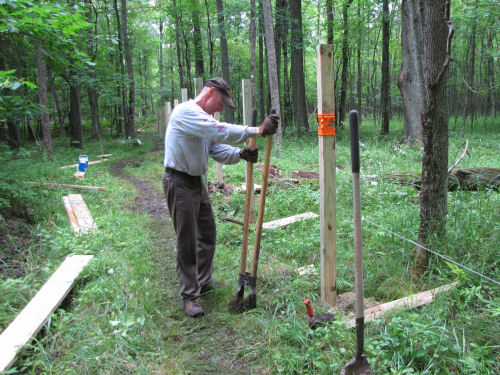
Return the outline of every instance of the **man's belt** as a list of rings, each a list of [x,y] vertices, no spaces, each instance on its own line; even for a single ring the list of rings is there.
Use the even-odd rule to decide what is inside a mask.
[[[165,170],[166,172],[171,174],[184,176],[187,177],[195,177],[197,176],[192,176],[185,172],[181,171],[179,171],[175,169],[168,167],[166,167]]]

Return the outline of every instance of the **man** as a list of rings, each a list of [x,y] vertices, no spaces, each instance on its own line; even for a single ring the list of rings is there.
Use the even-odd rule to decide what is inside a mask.
[[[234,164],[242,159],[255,163],[258,156],[258,147],[237,148],[228,145],[239,144],[251,137],[273,135],[277,130],[279,117],[275,115],[268,116],[260,127],[240,126],[217,121],[213,117],[214,112],[220,112],[227,106],[234,108],[228,84],[221,78],[213,78],[205,82],[202,91],[195,99],[179,104],[172,113],[165,136],[165,154],[164,165],[166,169],[163,179],[163,184],[169,210],[177,236],[177,271],[180,283],[180,293],[183,299],[185,312],[192,317],[202,316],[204,312],[199,302],[199,295],[213,288],[213,260],[216,244],[216,226],[211,204],[206,188],[200,177],[207,172],[208,156],[223,164]]]

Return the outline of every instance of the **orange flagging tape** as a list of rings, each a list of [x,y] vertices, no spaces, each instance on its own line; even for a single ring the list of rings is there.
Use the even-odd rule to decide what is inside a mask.
[[[319,126],[318,129],[318,135],[335,135],[335,128],[333,125],[329,125],[335,121],[335,115],[334,113],[328,114],[319,114],[318,112],[317,117]]]

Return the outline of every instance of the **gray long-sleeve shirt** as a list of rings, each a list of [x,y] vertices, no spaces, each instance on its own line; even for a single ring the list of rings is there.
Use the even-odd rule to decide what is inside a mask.
[[[208,156],[223,164],[234,164],[240,160],[239,149],[228,145],[239,144],[251,137],[256,137],[257,128],[226,123],[217,121],[196,104],[193,99],[177,105],[171,115],[165,136],[165,149],[164,166],[185,172],[192,176],[200,176],[206,173],[208,168]]]

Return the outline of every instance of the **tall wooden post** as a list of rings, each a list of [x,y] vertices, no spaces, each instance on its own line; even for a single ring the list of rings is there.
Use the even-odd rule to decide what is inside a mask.
[[[181,102],[185,102],[188,101],[188,93],[187,88],[181,88]]]
[[[161,113],[159,123],[159,136],[160,136],[164,137],[165,135],[166,128],[168,125],[171,113],[171,103],[169,102],[165,102],[161,109]]]
[[[336,280],[337,276],[336,263],[336,171],[334,113],[335,108],[334,97],[334,49],[332,44],[322,44],[317,46],[317,83],[318,105],[318,117],[319,125],[318,130],[319,146],[320,202],[320,220],[321,282],[321,297],[322,301],[332,306],[336,304],[337,294]]]
[[[242,79],[242,86],[243,118],[243,125],[251,126],[252,119],[251,96],[251,79]],[[254,184],[252,178],[250,197],[250,215],[249,219],[251,223],[256,223],[255,203]],[[247,144],[250,144],[250,141],[247,141]]]
[[[203,79],[201,78],[194,78],[194,97],[198,96],[198,94],[202,91],[203,85]]]

